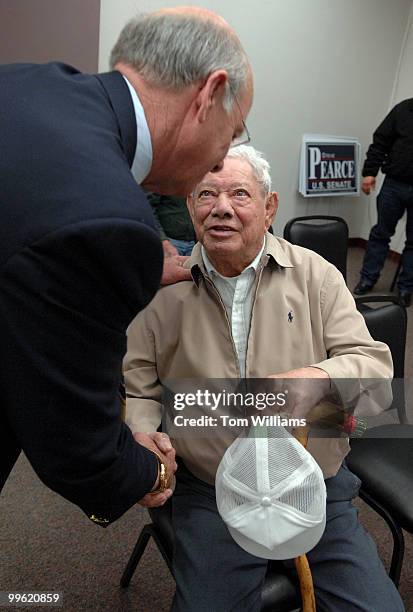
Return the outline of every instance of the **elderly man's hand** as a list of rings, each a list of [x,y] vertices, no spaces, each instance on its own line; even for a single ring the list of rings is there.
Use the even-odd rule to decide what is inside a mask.
[[[167,285],[176,283],[180,281],[189,280],[191,279],[191,273],[189,269],[183,268],[184,264],[188,258],[187,256],[172,256],[164,259],[163,273],[161,280],[161,285]]]
[[[269,376],[268,378],[283,379],[283,389],[288,391],[287,402],[287,406],[293,418],[306,418],[310,412],[324,397],[330,393],[330,380],[329,376],[323,369],[310,366]]]
[[[168,478],[168,485],[164,492],[156,493],[147,493],[138,503],[144,507],[148,508],[161,506],[170,498],[173,492],[172,488],[174,484],[174,477],[177,467],[175,460],[175,451],[167,434],[159,432],[147,433],[136,432],[133,434],[136,441],[150,450],[155,451],[161,458],[166,467]],[[153,487],[155,491],[159,484],[157,479]]]

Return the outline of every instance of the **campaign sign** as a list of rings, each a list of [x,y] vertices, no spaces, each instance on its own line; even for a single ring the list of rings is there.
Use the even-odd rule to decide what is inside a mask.
[[[357,142],[312,142],[306,141],[304,145],[305,173],[303,189],[301,193],[305,196],[352,195],[359,193],[358,168],[358,154],[359,146]]]

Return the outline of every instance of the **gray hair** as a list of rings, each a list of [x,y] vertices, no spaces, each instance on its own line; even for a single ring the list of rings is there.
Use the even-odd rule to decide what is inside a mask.
[[[156,12],[138,16],[129,21],[123,29],[111,53],[110,64],[112,69],[119,61],[128,64],[150,82],[158,86],[178,90],[203,79],[216,70],[223,69],[228,72],[228,80],[224,103],[225,110],[230,113],[235,97],[245,84],[248,76],[249,64],[247,57],[235,33],[216,20],[191,14],[187,15],[180,14]]]
[[[271,186],[270,165],[261,152],[249,145],[240,145],[229,149],[226,158],[245,160],[251,166],[254,175],[257,181],[261,186],[267,195],[271,190]]]

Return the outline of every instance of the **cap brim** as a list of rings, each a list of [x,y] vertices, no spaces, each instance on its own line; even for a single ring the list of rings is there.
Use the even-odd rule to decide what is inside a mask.
[[[314,548],[320,540],[325,530],[326,520],[324,515],[322,522],[310,528],[306,528],[302,533],[289,540],[284,543],[278,545],[272,549],[258,543],[252,540],[237,530],[227,525],[229,532],[236,543],[247,552],[257,557],[272,560],[283,560],[292,559],[308,552]]]

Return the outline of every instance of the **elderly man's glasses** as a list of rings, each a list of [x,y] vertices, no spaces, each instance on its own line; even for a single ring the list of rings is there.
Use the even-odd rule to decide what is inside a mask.
[[[234,137],[231,143],[230,148],[232,148],[250,143],[251,139],[249,131],[243,118],[241,108],[237,98],[233,92],[233,96],[238,109],[240,114],[243,127],[242,133],[238,136]]]

